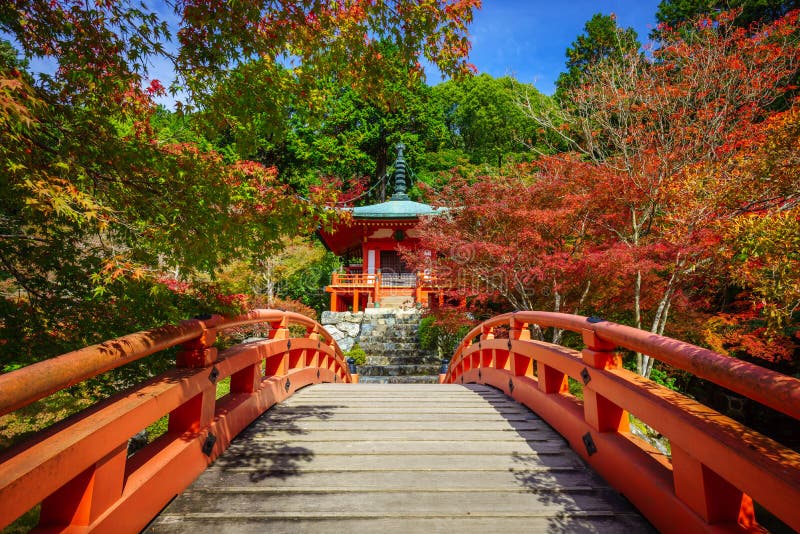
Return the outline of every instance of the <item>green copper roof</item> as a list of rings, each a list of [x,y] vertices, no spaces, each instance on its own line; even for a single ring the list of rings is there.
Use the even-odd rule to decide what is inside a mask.
[[[443,213],[447,208],[434,209],[429,205],[409,200],[395,200],[393,196],[389,201],[375,205],[363,206],[352,208],[352,213],[355,219],[389,219],[414,218],[424,215],[431,215]]]
[[[406,165],[403,155],[404,145],[400,142],[397,146],[398,154],[395,164],[394,178],[395,182],[395,192],[389,201],[377,204],[352,208],[354,219],[393,219],[414,218],[424,215],[431,215],[444,213],[446,208],[435,209],[426,204],[411,201],[406,193]]]

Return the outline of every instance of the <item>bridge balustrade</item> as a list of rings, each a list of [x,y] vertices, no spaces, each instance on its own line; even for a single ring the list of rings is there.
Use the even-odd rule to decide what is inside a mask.
[[[58,391],[115,368],[171,347],[179,346],[176,369],[108,399],[56,425],[0,456],[0,529],[37,504],[41,502],[40,527],[59,531],[67,528],[139,531],[177,494],[181,492],[227,447],[232,439],[261,413],[308,384],[353,381],[339,347],[319,323],[299,314],[275,310],[258,310],[233,318],[211,316],[126,336],[43,361],[0,376],[0,415],[4,415]],[[237,345],[218,353],[214,345],[218,331],[260,323],[270,324],[268,339]],[[129,457],[127,440],[167,414],[169,418],[168,432]],[[230,376],[230,393],[216,400],[217,382]],[[305,336],[291,337],[289,324],[305,327]]]
[[[749,398],[795,419],[800,419],[800,380],[686,343],[594,318],[546,312],[517,312],[492,318],[468,332],[439,381],[450,383],[476,383],[494,386],[533,410],[557,430],[586,461],[623,494],[662,532],[693,532],[758,530],[753,514],[753,499],[794,529],[800,531],[800,455],[769,438],[685,396],[622,368],[618,348],[640,352]],[[581,351],[531,339],[530,325],[556,328],[579,333],[586,347]],[[668,439],[671,446],[671,459],[629,432],[629,412]],[[569,394],[568,376],[581,383],[583,399]],[[494,332],[498,325],[508,329],[508,338],[497,339]]]

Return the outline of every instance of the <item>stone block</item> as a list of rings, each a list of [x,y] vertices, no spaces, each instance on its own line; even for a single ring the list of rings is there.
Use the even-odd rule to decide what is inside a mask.
[[[342,318],[346,322],[355,323],[359,323],[360,324],[362,320],[363,314],[362,312],[355,313],[351,313],[349,312]]]
[[[364,323],[362,326],[361,332],[361,336],[363,337],[368,335],[375,329],[375,325],[374,325],[370,323]]]
[[[346,337],[346,335],[340,330],[337,327],[333,326],[327,326],[326,329],[330,334],[333,339],[337,341],[337,342]]]
[[[349,337],[356,337],[358,334],[360,329],[359,324],[355,323],[347,322],[342,322],[337,325],[338,329],[344,333]]]
[[[344,337],[340,340],[337,340],[338,345],[343,352],[347,352],[352,348],[355,343],[355,339],[348,337]]]
[[[340,313],[336,312],[328,311],[323,311],[321,315],[320,323],[323,325],[333,325],[338,324],[341,320]]]

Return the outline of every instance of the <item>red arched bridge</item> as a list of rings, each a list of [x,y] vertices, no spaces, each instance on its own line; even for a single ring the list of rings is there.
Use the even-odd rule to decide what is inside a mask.
[[[631,531],[698,532],[759,531],[754,514],[754,501],[793,529],[800,530],[800,454],[691,399],[623,369],[616,351],[620,348],[641,352],[786,414],[795,425],[800,415],[800,380],[682,342],[605,321],[547,312],[520,312],[498,316],[474,328],[460,344],[438,385],[358,385],[335,342],[319,323],[296,313],[260,309],[244,316],[191,321],[130,335],[44,361],[0,376],[0,416],[94,376],[177,345],[177,368],[74,415],[0,456],[0,528],[40,503],[39,529],[49,531],[245,531],[260,526],[274,531],[324,531],[494,530]],[[214,345],[217,331],[257,323],[269,323],[269,339],[238,345],[218,353]],[[563,329],[581,334],[585,348],[580,351],[530,339],[530,325]],[[668,438],[672,453],[665,455],[630,433],[628,412]],[[166,415],[169,430],[134,454],[128,455],[128,439]],[[582,399],[569,394],[567,376],[582,384]],[[217,399],[217,383],[229,376],[230,392]],[[494,338],[500,326],[507,337]]]

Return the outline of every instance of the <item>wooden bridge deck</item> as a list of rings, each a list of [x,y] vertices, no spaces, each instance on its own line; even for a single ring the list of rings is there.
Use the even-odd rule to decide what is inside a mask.
[[[257,529],[272,532],[509,532],[536,531],[569,532],[649,532],[653,528],[618,494],[584,464],[555,431],[526,408],[491,387],[476,385],[358,385],[322,384],[306,388],[261,416],[211,465],[189,489],[174,500],[148,528],[149,532],[249,532]]]

